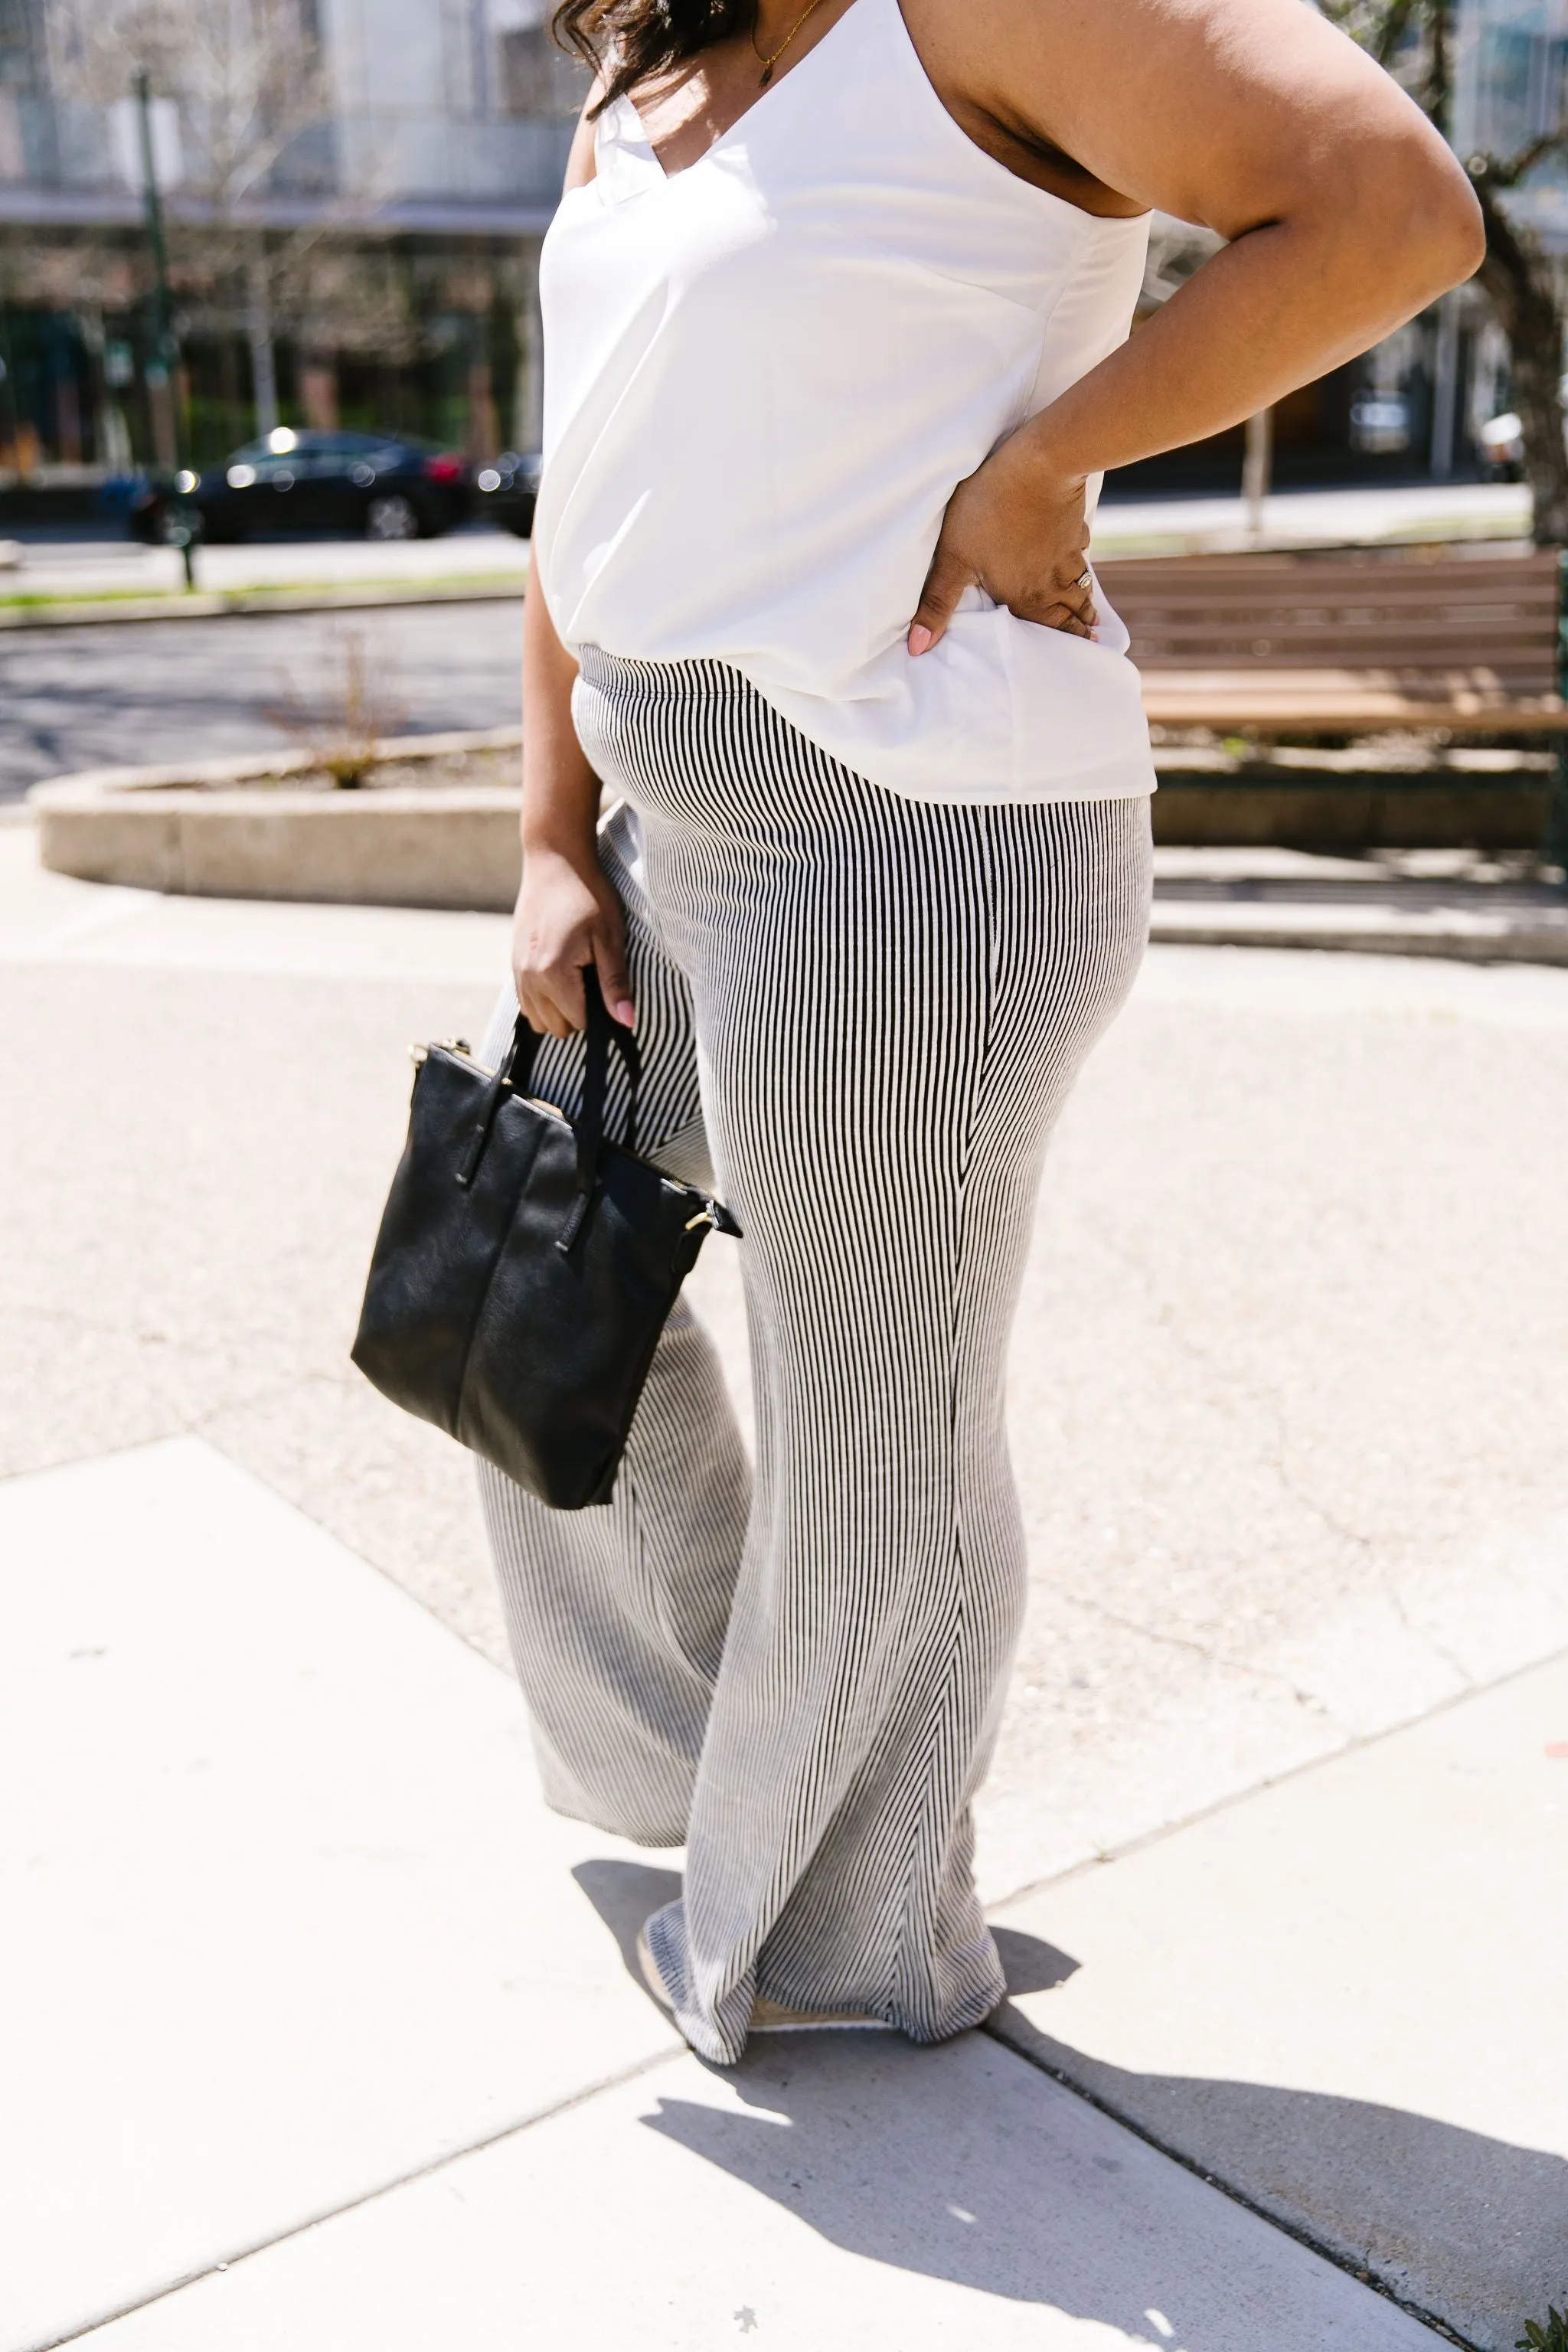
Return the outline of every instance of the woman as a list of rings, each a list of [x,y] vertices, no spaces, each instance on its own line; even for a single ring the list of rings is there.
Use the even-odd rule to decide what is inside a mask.
[[[586,966],[644,1049],[643,1148],[669,1171],[715,1186],[740,1217],[759,1426],[753,1484],[706,1336],[681,1308],[661,1343],[611,1507],[556,1516],[487,1472],[486,1507],[550,1802],[639,1842],[686,1844],[683,1895],[646,1926],[644,1970],[696,2050],[732,2063],[753,2029],[829,2022],[887,2025],[930,2042],[979,2022],[1005,1990],[972,1882],[970,1805],[993,1745],[1025,1587],[1022,1541],[1003,1436],[1003,1363],[1047,1134],[1082,1059],[1129,991],[1147,929],[1151,760],[1124,630],[1097,598],[1084,552],[1100,471],[1226,428],[1373,343],[1479,263],[1478,209],[1447,149],[1388,78],[1300,0],[568,0],[556,23],[598,68],[543,256],[547,450],[525,623],[524,873],[514,934],[515,997],[546,1045],[537,1084],[569,1107]],[[1225,248],[1129,341],[1152,206],[1216,228]],[[596,837],[602,785],[621,806]]]

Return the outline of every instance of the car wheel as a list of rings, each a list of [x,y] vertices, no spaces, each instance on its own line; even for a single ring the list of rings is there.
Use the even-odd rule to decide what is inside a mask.
[[[411,540],[421,535],[421,519],[411,499],[402,493],[389,492],[372,498],[367,503],[364,515],[364,526],[367,536],[374,540],[388,541]]]

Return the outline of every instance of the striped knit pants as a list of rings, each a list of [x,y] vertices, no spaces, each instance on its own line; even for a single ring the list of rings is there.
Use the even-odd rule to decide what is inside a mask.
[[[722,663],[647,664],[587,653],[574,707],[588,757],[624,805],[605,829],[603,857],[624,901],[646,1076],[638,1147],[671,1172],[714,1184],[744,1227],[742,1250],[758,1422],[753,1476],[708,1337],[682,1303],[661,1340],[610,1507],[552,1514],[489,1468],[480,1471],[488,1524],[549,1802],[637,1842],[687,1846],[683,1896],[650,1923],[650,1940],[688,2041],[719,2063],[740,2056],[756,1994],[794,2009],[851,2008],[931,2042],[979,2022],[1004,1995],[1004,1978],[973,1886],[970,1805],[992,1750],[1026,1590],[1023,1540],[1004,1435],[1004,1364],[1047,1135],[1081,1062],[1128,992],[1144,942],[1151,864],[1144,800],[1003,805],[919,804],[876,788],[814,747]],[[535,1084],[570,1111],[581,1051],[574,1042],[542,1052]],[[500,1005],[484,1051],[498,1055],[515,1008]]]

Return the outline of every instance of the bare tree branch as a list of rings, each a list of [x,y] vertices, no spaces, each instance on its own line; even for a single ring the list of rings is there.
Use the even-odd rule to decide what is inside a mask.
[[[1371,46],[1375,61],[1386,70],[1390,68],[1408,33],[1415,16],[1417,0],[1394,0],[1394,4],[1387,9],[1383,25],[1374,42]]]
[[[1568,120],[1562,121],[1508,157],[1484,152],[1469,155],[1465,165],[1482,209],[1487,248],[1479,281],[1510,344],[1514,403],[1521,421],[1525,472],[1531,492],[1537,542],[1568,544],[1568,466],[1561,383],[1564,334],[1563,305],[1557,268],[1524,219],[1504,201],[1541,163],[1568,150]],[[1456,0],[1320,0],[1331,19],[1396,78],[1440,131],[1448,136],[1453,97],[1452,11]]]
[[[235,218],[303,132],[331,115],[332,100],[321,64],[306,42],[297,0],[56,0],[60,84],[82,100],[106,106],[124,101],[138,73],[146,71],[157,94],[179,101],[185,191],[205,215],[201,239],[208,261],[218,267],[218,247],[226,236],[233,268],[254,247],[254,235]],[[178,205],[171,207],[170,235],[179,237]]]
[[[1483,184],[1494,191],[1507,191],[1514,188],[1548,156],[1568,150],[1568,124],[1563,124],[1553,131],[1540,136],[1507,162],[1484,152],[1467,159],[1467,171],[1478,189]]]

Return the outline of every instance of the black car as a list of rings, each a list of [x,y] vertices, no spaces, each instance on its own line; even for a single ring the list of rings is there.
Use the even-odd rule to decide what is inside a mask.
[[[296,531],[355,533],[387,541],[437,535],[466,519],[473,505],[470,468],[462,457],[404,437],[345,431],[279,429],[236,452],[221,466],[146,485],[131,508],[131,534],[150,542],[164,541],[193,509],[204,539],[213,544]]]
[[[480,519],[489,520],[521,537],[531,537],[542,463],[540,455],[508,451],[479,469],[474,478],[474,513]]]

